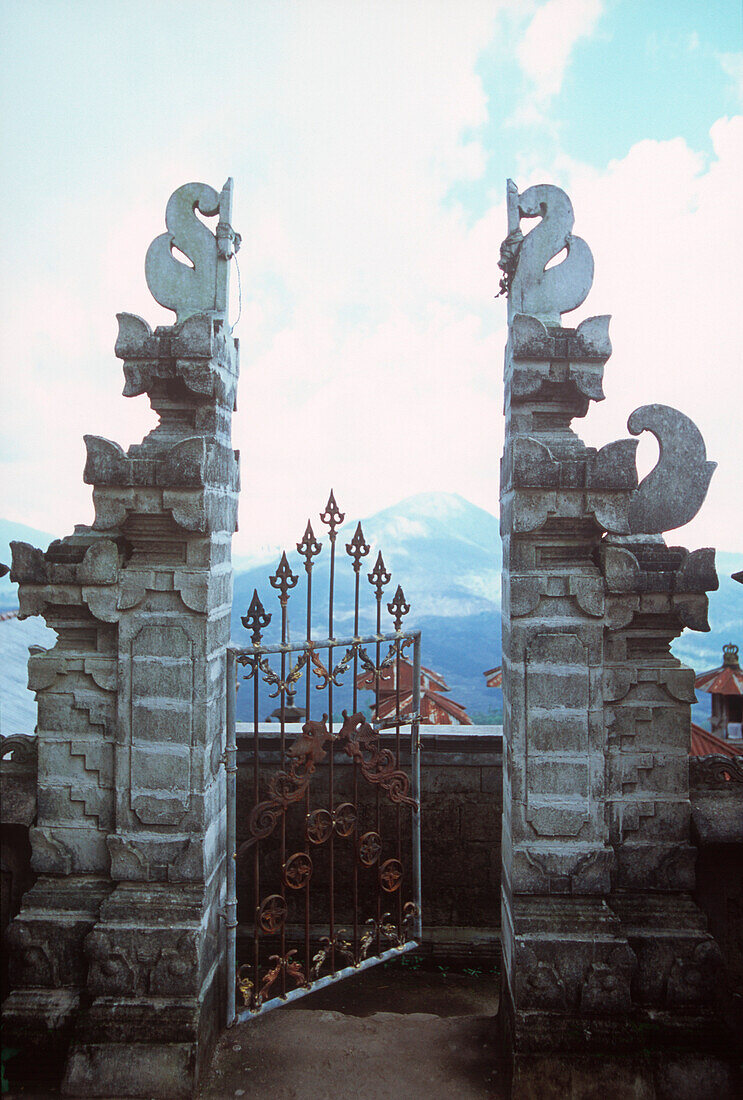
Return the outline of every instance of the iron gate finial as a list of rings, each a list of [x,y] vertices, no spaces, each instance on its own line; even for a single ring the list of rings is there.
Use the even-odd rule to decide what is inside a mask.
[[[320,514],[320,518],[323,523],[329,527],[329,535],[331,542],[335,542],[337,530],[338,526],[344,521],[345,514],[340,512],[338,505],[335,499],[332,488],[324,511]]]
[[[297,551],[304,560],[305,569],[309,573],[313,566],[313,557],[319,555],[322,549],[321,545],[316,539],[309,519],[301,541],[296,544]]]
[[[279,592],[279,598],[282,606],[286,606],[289,591],[298,585],[298,575],[293,574],[289,565],[286,552],[282,552],[280,562],[275,574],[269,577],[269,582],[273,588]]]
[[[366,543],[360,521],[350,543],[346,544],[346,550],[348,554],[353,560],[353,567],[355,572],[359,573],[361,566],[361,559],[367,555],[371,548],[370,544]]]
[[[247,614],[240,619],[245,628],[251,631],[251,638],[255,646],[260,645],[263,630],[269,625],[272,617],[271,613],[267,613],[264,608],[258,594],[257,589],[254,589],[253,596]]]
[[[373,570],[369,573],[367,578],[370,584],[374,585],[377,602],[381,601],[383,589],[391,580],[391,574],[387,572],[381,551],[379,551]]]
[[[410,611],[410,606],[406,601],[402,587],[399,584],[393,599],[387,606],[389,612],[393,617],[396,632],[401,630],[403,617]]]

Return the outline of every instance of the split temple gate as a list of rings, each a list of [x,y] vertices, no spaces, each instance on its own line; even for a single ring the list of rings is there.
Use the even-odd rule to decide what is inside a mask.
[[[634,438],[588,449],[570,427],[602,394],[602,375],[611,352],[608,317],[594,317],[571,329],[561,319],[585,300],[594,276],[590,248],[574,235],[571,201],[557,186],[534,186],[520,194],[508,184],[508,235],[500,255],[510,320],[505,367],[506,438],[502,465],[504,762],[502,889],[503,991],[498,1030],[514,1097],[639,1096],[722,1100],[735,1094],[729,1050],[720,1018],[724,976],[720,952],[693,900],[695,851],[690,841],[689,748],[694,675],[670,654],[670,643],[685,627],[706,630],[707,592],[717,586],[713,550],[667,546],[662,534],[688,522],[702,505],[712,472],[700,433],[684,413],[649,404],[631,414],[629,432],[652,431],[661,445],[659,464],[638,486]],[[231,225],[231,180],[220,193],[200,183],[181,186],[167,202],[166,226],[147,251],[146,278],[156,300],[176,313],[176,324],[152,329],[143,319],[121,313],[115,354],[123,361],[127,396],[147,393],[160,424],[128,452],[111,441],[88,435],[85,481],[93,486],[95,521],[42,551],[16,542],[12,575],[19,583],[21,615],[41,614],[59,635],[55,648],[30,656],[29,681],[38,699],[38,815],[30,834],[36,879],[9,931],[12,991],[2,1007],[5,1034],[66,1058],[63,1092],[78,1096],[192,1097],[225,1013],[226,991],[227,850],[225,761],[226,665],[232,595],[231,539],[236,523],[239,474],[230,434],[238,377],[238,347],[227,322],[228,265],[240,242]],[[194,212],[219,219],[213,233]],[[175,259],[174,247],[191,259],[193,268]],[[523,236],[522,220],[541,219]]]

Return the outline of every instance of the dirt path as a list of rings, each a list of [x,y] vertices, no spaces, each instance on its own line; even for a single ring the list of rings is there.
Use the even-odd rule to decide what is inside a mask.
[[[366,1017],[350,1016],[336,1012],[298,1009],[290,1012],[281,1009],[235,1028],[221,1040],[211,1067],[209,1080],[202,1094],[207,1099],[268,1096],[280,1100],[393,1100],[501,1100],[495,1073],[492,1018],[473,1016],[443,1018],[432,1014],[377,1013]]]
[[[495,1100],[502,1100],[496,1067],[493,1017],[497,1008],[497,980],[491,975],[404,970],[397,963],[393,969],[375,969],[229,1030],[222,1036],[201,1094],[204,1100],[268,1096],[275,1100]]]

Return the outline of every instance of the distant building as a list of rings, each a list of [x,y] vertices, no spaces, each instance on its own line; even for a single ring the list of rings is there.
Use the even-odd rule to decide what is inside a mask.
[[[495,688],[502,689],[502,666],[497,667],[486,671],[482,674],[486,677],[486,686],[489,688]]]
[[[433,725],[473,725],[464,706],[441,694],[450,690],[443,678],[432,670],[421,666],[420,698],[420,716],[423,723]],[[375,719],[382,722],[395,717],[398,712],[397,661],[381,672],[379,684],[379,710],[376,714],[376,704],[371,704]],[[413,715],[413,667],[407,659],[401,658],[399,662],[399,714],[405,718]],[[357,676],[357,686],[363,690],[374,690],[374,676],[370,671]]]
[[[723,646],[723,663],[719,667],[701,674],[695,679],[695,687],[710,694],[712,698],[711,731],[721,739],[739,742],[743,741],[743,671],[740,666],[738,646],[731,643]]]

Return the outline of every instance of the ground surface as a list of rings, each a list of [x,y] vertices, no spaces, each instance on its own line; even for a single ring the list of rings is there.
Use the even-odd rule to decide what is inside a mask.
[[[229,1030],[220,1041],[202,1091],[203,1100],[270,1095],[275,1100],[463,1100],[501,1100],[496,1071],[493,1017],[497,1008],[497,978],[491,974],[454,974],[447,970],[419,971],[401,961],[378,967]]]
[[[426,971],[411,956],[378,966],[229,1030],[222,1035],[200,1093],[202,1100],[229,1100],[233,1098],[289,1100],[505,1100],[498,1086],[494,1040],[494,1017],[498,1003],[498,976],[482,968],[472,967],[469,973],[457,973],[444,966]],[[20,1082],[10,1060],[7,1067],[12,1089],[2,1100],[55,1100],[61,1095],[36,1073],[33,1081]]]

